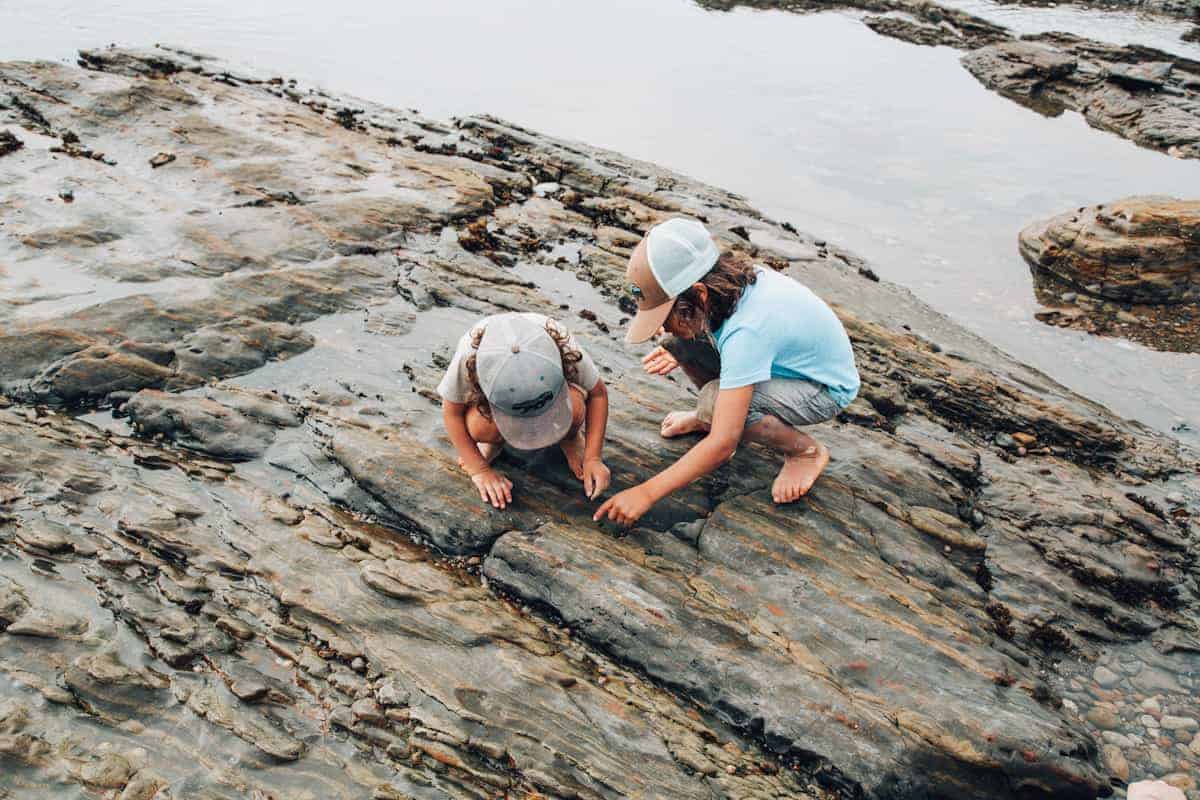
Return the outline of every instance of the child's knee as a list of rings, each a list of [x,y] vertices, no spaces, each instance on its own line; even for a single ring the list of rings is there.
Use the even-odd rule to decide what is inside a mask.
[[[571,432],[576,431],[584,424],[586,417],[586,401],[585,396],[582,390],[572,384],[569,388],[572,406],[572,421]]]
[[[467,430],[473,440],[478,443],[485,443],[498,444],[503,442],[503,438],[493,420],[481,413],[477,406],[473,405],[468,408],[466,416]]]
[[[713,420],[717,395],[719,391],[719,380],[714,379],[703,386],[700,391],[697,399],[696,412],[698,420],[707,426],[711,426]]]

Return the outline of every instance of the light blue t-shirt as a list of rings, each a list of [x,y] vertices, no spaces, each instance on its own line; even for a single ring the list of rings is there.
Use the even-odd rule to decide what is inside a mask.
[[[827,304],[804,285],[773,270],[759,268],[757,281],[747,287],[731,315],[714,334],[721,361],[720,388],[731,389],[759,383],[774,377],[807,379],[824,385],[834,400],[843,408],[857,397],[860,381],[849,339],[840,321]]]

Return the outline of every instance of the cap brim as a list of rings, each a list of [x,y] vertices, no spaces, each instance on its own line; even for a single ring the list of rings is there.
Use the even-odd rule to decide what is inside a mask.
[[[570,430],[573,417],[571,403],[571,391],[569,385],[564,384],[559,396],[545,412],[535,417],[518,417],[507,415],[493,406],[491,410],[493,419],[501,435],[507,444],[519,450],[533,450],[547,447],[560,442]]]
[[[631,344],[644,342],[653,337],[663,326],[673,307],[675,301],[673,298],[660,305],[652,308],[639,310],[631,323],[625,337],[625,342]]]

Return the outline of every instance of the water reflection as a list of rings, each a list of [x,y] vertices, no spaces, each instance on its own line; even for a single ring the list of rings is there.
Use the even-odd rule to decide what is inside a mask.
[[[1130,340],[1153,350],[1182,354],[1200,353],[1200,308],[1193,304],[1157,305],[1116,303],[1090,295],[1080,287],[1066,282],[1046,270],[1030,266],[1036,300],[1045,308],[1035,313],[1035,318],[1050,326],[1070,329],[1104,337],[1114,337]]]

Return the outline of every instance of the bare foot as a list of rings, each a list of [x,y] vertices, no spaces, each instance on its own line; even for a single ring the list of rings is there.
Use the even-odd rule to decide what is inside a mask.
[[[574,435],[569,435],[560,442],[560,447],[566,459],[568,466],[573,474],[579,479],[583,480],[583,462],[585,450],[585,437],[582,424]]]
[[[496,444],[484,442],[478,442],[477,446],[481,454],[489,465],[497,459],[503,450],[503,445],[498,443]],[[465,469],[465,465],[460,457],[457,464],[460,468]]]
[[[818,443],[798,454],[786,457],[783,465],[772,487],[772,495],[775,503],[790,503],[807,494],[828,463],[830,456],[829,450],[825,445]]]
[[[706,432],[708,427],[700,421],[695,411],[676,411],[668,414],[661,423],[660,434],[665,438],[672,438],[697,432]]]

